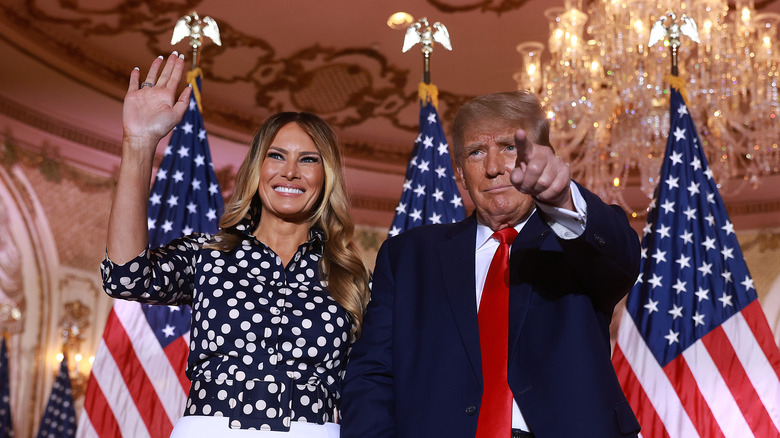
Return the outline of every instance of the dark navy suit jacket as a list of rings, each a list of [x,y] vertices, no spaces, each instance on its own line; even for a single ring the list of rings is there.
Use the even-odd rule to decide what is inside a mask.
[[[386,241],[378,252],[371,297],[361,337],[354,346],[349,357],[341,400],[342,438],[419,437],[475,437],[482,393],[482,377],[475,289],[476,220],[474,216],[456,224],[416,227]],[[574,240],[560,240],[535,211],[512,245],[510,260],[509,385],[525,419],[537,438],[597,437],[635,437],[640,427],[619,385],[610,360],[609,324],[614,306],[629,291],[639,272],[639,241],[621,208],[604,204],[598,197],[580,188],[588,206],[585,234]]]

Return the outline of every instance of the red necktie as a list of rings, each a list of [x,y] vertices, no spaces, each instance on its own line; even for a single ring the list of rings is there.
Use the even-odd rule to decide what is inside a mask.
[[[486,279],[478,313],[483,379],[483,395],[478,420],[476,438],[484,438],[509,437],[511,433],[512,395],[507,379],[508,357],[508,315],[509,293],[509,271],[508,266],[510,247],[518,232],[514,228],[509,227],[493,233],[493,237],[499,240],[499,246],[491,262]]]

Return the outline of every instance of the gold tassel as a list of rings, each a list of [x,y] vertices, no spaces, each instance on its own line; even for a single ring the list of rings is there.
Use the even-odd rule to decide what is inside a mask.
[[[436,86],[432,84],[425,84],[424,82],[420,82],[418,88],[418,94],[420,101],[424,104],[431,102],[438,112],[438,90]]]
[[[677,76],[669,75],[667,78],[671,87],[673,87],[679,91],[684,100],[685,106],[690,107],[689,101],[685,89],[685,81],[681,77]]]
[[[197,78],[202,75],[202,70],[198,67],[197,67],[187,73],[187,82],[191,85],[199,111],[200,111],[202,115],[201,97],[200,90],[197,84]]]

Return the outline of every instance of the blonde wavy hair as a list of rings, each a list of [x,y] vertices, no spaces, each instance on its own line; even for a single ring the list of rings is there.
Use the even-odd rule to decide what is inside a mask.
[[[352,333],[355,338],[360,336],[363,320],[363,314],[369,298],[369,272],[363,262],[353,241],[354,226],[349,210],[349,203],[344,181],[340,145],[332,128],[321,118],[311,113],[281,112],[271,116],[260,126],[252,141],[249,151],[237,173],[235,188],[227,201],[216,240],[207,247],[230,252],[239,245],[243,237],[227,230],[241,221],[253,206],[260,206],[262,202],[257,194],[260,178],[260,167],[275,136],[282,127],[290,123],[295,123],[307,133],[314,142],[322,158],[325,176],[324,186],[318,204],[308,223],[325,234],[325,246],[320,263],[320,278],[327,281],[330,294],[350,315],[354,323]]]

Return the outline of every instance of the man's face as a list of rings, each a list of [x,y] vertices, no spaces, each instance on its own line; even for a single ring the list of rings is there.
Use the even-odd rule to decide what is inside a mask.
[[[462,147],[456,160],[456,171],[459,182],[468,192],[475,205],[477,216],[480,222],[496,231],[507,226],[513,226],[526,218],[536,205],[531,197],[518,191],[509,180],[510,172],[515,166],[517,155],[515,146],[514,135],[518,128],[506,122],[477,120],[471,122],[464,131]]]

